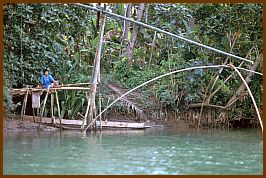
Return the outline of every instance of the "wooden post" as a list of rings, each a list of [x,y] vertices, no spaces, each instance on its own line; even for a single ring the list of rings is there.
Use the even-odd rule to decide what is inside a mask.
[[[33,120],[35,124],[35,110],[36,109],[32,108],[33,116]]]
[[[21,114],[20,118],[22,121],[23,117],[23,113],[25,105],[25,99],[27,91],[26,91],[24,95],[24,98],[21,110]]]
[[[100,130],[102,130],[102,125],[101,121],[102,122],[101,109],[101,92],[99,95],[99,110],[100,118],[99,116],[100,121]]]
[[[104,33],[106,18],[106,16],[104,15],[102,15],[102,19],[100,29],[99,39],[98,44],[96,51],[95,60],[94,64],[95,64],[93,73],[93,77],[91,85],[90,102],[90,104],[88,104],[89,109],[89,113],[88,115],[90,123],[93,119],[93,113],[95,105],[95,97],[97,89],[97,84],[98,76],[100,72],[100,60],[101,54],[102,44]],[[97,123],[96,122],[96,119],[95,121],[93,124]],[[106,5],[103,7],[106,8]],[[96,115],[95,116],[96,118]]]
[[[58,96],[58,92],[56,90],[55,93],[56,97],[57,107],[58,114],[60,125],[60,132],[62,129],[62,124],[60,115],[61,111],[60,113],[60,108]]]
[[[36,114],[38,118],[40,115],[40,108],[37,108],[37,114]]]
[[[55,123],[54,112],[53,108],[54,106],[54,95],[55,94],[51,93],[51,114],[52,122],[53,126]]]
[[[86,91],[85,94],[88,104],[87,103],[87,107],[86,112],[84,117],[86,118],[82,120],[84,121],[83,122],[81,127],[82,131],[84,129],[84,125],[87,125],[87,119],[90,106],[90,98],[87,93]]]
[[[94,110],[94,117],[98,116],[97,115],[96,106],[96,102],[94,100],[93,112]],[[96,124],[96,119],[95,122],[93,125],[94,129],[96,130],[97,125]]]
[[[44,100],[43,106],[41,112],[39,123],[39,130],[40,128],[40,124],[41,124],[44,111],[47,100],[49,92],[49,88],[46,92],[47,92]]]
[[[27,88],[26,93],[27,94],[25,94],[23,103],[21,113],[21,120],[23,120],[23,116],[24,118],[26,108],[28,95],[29,90]]]
[[[100,82],[101,84],[100,77],[100,72],[99,72],[98,76],[99,88],[98,86],[99,98],[99,102],[98,100],[99,104],[99,109],[100,119],[99,117],[100,121],[100,130],[102,130],[102,126],[101,121],[102,121],[101,112],[101,87]],[[95,116],[96,118],[96,115]]]

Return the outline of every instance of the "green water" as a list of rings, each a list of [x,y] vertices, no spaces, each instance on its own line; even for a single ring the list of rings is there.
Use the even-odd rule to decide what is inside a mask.
[[[111,131],[107,131],[94,133],[87,133],[86,137],[77,132],[69,131],[48,133],[42,132],[4,132],[4,155],[3,166],[4,174],[182,174],[262,174],[263,166],[262,160],[263,158],[263,146],[262,135],[259,130],[209,130],[180,132],[175,129],[158,129]]]

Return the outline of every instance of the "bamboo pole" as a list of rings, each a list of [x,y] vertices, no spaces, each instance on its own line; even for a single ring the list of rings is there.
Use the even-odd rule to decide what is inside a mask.
[[[125,93],[119,97],[115,100],[109,105],[97,116],[94,119],[84,130],[83,133],[85,133],[87,129],[91,126],[92,122],[96,121],[96,119],[114,104],[122,98],[132,92],[139,88],[148,84],[154,81],[170,75],[175,74],[181,72],[197,69],[205,69],[212,68],[214,69],[223,67],[230,68],[228,65],[212,65],[210,66],[202,66],[192,67],[181,69],[164,74],[154,78],[145,82],[140,85],[139,85]]]
[[[97,115],[96,106],[96,102],[94,101],[93,111],[94,113],[94,117],[98,116]],[[93,125],[93,126],[96,131],[96,119]]]
[[[38,118],[40,115],[40,108],[37,108],[37,114],[36,114]]]
[[[101,94],[99,94],[99,113],[101,113]],[[100,130],[102,130],[102,119],[101,114],[99,118],[100,120]]]
[[[60,115],[61,111],[60,113],[60,107],[59,103],[58,92],[57,91],[55,92],[56,98],[57,108],[58,114],[60,125],[60,132],[62,129],[62,123]]]
[[[50,96],[51,98],[51,113],[52,121],[53,125],[55,123],[54,112],[54,108],[53,110],[54,104],[54,96],[51,92]]]
[[[100,84],[98,88],[99,94],[99,102],[98,100],[99,104],[99,113],[101,113],[101,86]],[[99,120],[100,118],[100,130],[102,130],[102,122],[101,124],[102,120],[102,117],[100,116]],[[100,72],[99,72],[98,76],[98,80],[99,84],[101,83]],[[95,116],[96,118],[96,115]]]
[[[262,132],[263,132],[263,125],[261,117],[256,103],[252,93],[247,83],[240,72],[238,70],[235,66],[232,66],[233,68],[237,73],[245,85],[248,91],[253,103],[256,110],[257,115],[259,120]]]
[[[49,89],[50,91],[65,90],[90,90],[90,88],[86,87],[54,87]],[[28,90],[31,92],[43,91],[47,91],[47,89],[43,88],[31,88],[27,89],[24,88],[20,89],[13,89],[13,93],[14,92],[18,91],[25,92]]]
[[[80,86],[87,85],[87,86],[91,84],[89,83],[77,83],[73,84],[64,84],[64,87],[69,87],[76,86]]]
[[[125,96],[139,88],[145,85],[149,84],[149,83],[162,78],[167,76],[181,72],[197,69],[201,69],[216,68],[226,67],[229,68],[229,66],[225,65],[213,65],[209,66],[202,66],[192,67],[181,69],[164,74],[147,81],[139,85],[125,93],[119,97],[115,100],[109,105],[97,116],[93,119],[89,125],[85,128],[83,132],[87,132],[85,131],[90,127],[93,122],[95,122],[98,117],[102,114],[109,108],[118,101]]]
[[[33,116],[33,122],[35,123],[36,122],[35,119],[35,110],[36,109],[32,108]]]
[[[220,85],[215,91],[210,94],[206,100],[207,104],[209,104],[210,100],[223,86],[224,85]],[[232,74],[229,74],[231,75],[227,77],[223,82],[224,84],[233,76],[233,72]],[[244,63],[242,62],[240,65],[241,65]]]
[[[211,93],[215,85],[218,80],[219,76],[223,70],[223,68],[221,68],[211,79],[206,89],[202,103],[201,109],[200,112],[198,123],[198,128],[199,130],[201,117],[203,110],[203,105],[207,103],[208,105],[212,96],[212,94],[215,95],[215,93]],[[230,47],[230,52],[231,52],[235,43],[236,38],[233,42],[233,43],[232,45],[230,40],[229,42],[230,42],[231,49]],[[251,55],[251,51],[253,50],[253,46],[249,51],[247,55],[244,57],[246,58]],[[211,83],[212,83],[213,79],[214,79],[214,81],[210,90],[211,91],[208,91]],[[226,64],[229,59],[229,58],[228,56],[223,64]],[[244,62],[243,60],[240,65],[237,67],[241,67],[241,66]],[[210,93],[208,97],[207,96],[208,92]],[[230,76],[233,76],[233,72],[232,74]],[[228,80],[231,78],[229,76]],[[219,91],[218,89],[217,92]],[[215,79],[213,78],[215,77]]]
[[[201,47],[214,51],[218,53],[223,54],[227,56],[230,56],[237,59],[252,63],[253,65],[253,61],[235,55],[215,48],[213,47],[208,46],[194,41],[172,33],[166,31],[141,22],[113,13],[107,11],[103,9],[101,9],[94,7],[78,3],[75,3],[73,4],[88,9],[100,12],[103,14],[107,14],[107,15],[111,16],[124,20],[137,24],[144,27],[149,28],[156,31],[175,38],[188,42]]]
[[[39,130],[40,128],[40,124],[41,124],[44,111],[47,100],[49,92],[49,90],[48,88],[44,101],[43,106],[41,112],[39,124]]]
[[[100,60],[101,54],[102,44],[104,33],[105,28],[106,16],[104,15],[102,15],[102,19],[100,29],[100,31],[98,45],[96,52],[95,59],[95,70],[93,72],[93,79],[91,84],[90,103],[89,108],[89,113],[88,115],[90,122],[93,120],[93,113],[95,105],[95,97],[97,89],[97,84],[98,76],[100,72]],[[94,120],[94,124],[96,123],[95,121],[97,120]],[[106,8],[106,5],[105,6]]]
[[[25,94],[22,107],[21,114],[21,119],[22,121],[25,114],[26,107],[28,94],[29,90],[26,90],[26,94]]]
[[[87,93],[86,91],[85,94],[87,101],[88,105],[87,103],[87,108],[85,113],[85,117],[84,115],[85,119],[83,119],[83,123],[82,124],[81,129],[84,129],[84,125],[87,125],[87,119],[90,106],[90,98]]]
[[[200,119],[203,108],[203,106],[210,106],[216,107],[218,106],[211,105],[209,103],[209,102],[211,98],[212,97],[221,89],[222,85],[221,85],[212,93],[211,93],[207,99],[201,103],[201,111],[199,117],[199,121]],[[247,71],[255,74],[262,75],[264,74],[257,72],[256,71],[243,68],[240,67],[243,63],[243,61],[239,66],[239,67],[234,67],[238,69]],[[226,109],[228,107],[238,99],[239,98],[235,98],[235,99],[227,103],[227,105],[223,107],[224,106],[219,106],[222,109]],[[228,76],[224,82],[225,83],[234,75],[232,74],[229,76]],[[198,124],[198,129],[199,127],[200,121]],[[194,105],[196,105],[195,103]]]
[[[244,70],[248,72],[253,72],[251,73],[257,74],[263,76],[263,74],[259,72],[252,70],[239,67],[234,67],[237,69]]]

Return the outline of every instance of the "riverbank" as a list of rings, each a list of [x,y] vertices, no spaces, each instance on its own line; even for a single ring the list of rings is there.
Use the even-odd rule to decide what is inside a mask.
[[[6,131],[36,131],[38,128],[38,123],[35,123],[31,121],[26,120],[22,121],[16,116],[5,116],[3,120],[3,130]],[[43,131],[58,131],[59,129],[54,127],[43,125],[41,125],[40,130]]]
[[[38,129],[39,124],[32,121],[26,119],[22,121],[18,115],[8,115],[4,117],[3,126],[4,131],[34,131]],[[179,129],[180,130],[190,130],[194,128],[194,127],[186,123],[185,120],[181,119],[176,120],[172,119],[167,119],[169,120],[151,121],[147,122],[146,124],[152,127],[174,127]],[[44,125],[46,124],[42,124],[40,128],[41,131],[59,131],[59,129],[55,127]],[[111,118],[107,120],[109,121],[122,121],[122,116],[118,116],[117,118]],[[130,121],[129,117],[127,120]]]

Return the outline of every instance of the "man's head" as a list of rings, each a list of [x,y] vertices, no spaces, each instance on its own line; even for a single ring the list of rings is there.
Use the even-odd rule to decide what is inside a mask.
[[[49,73],[48,69],[44,69],[43,73],[46,77],[47,75],[48,77]]]

